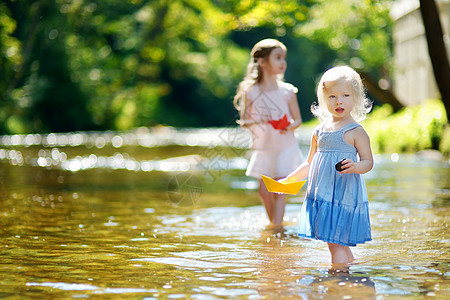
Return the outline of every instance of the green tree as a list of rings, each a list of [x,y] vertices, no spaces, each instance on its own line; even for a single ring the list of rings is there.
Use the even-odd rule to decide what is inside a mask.
[[[298,1],[241,1],[181,0],[167,1],[157,0],[152,2],[132,1],[95,1],[83,3],[65,3],[61,8],[72,26],[73,34],[67,38],[66,47],[70,53],[71,65],[83,89],[91,98],[90,108],[97,124],[110,128],[123,129],[141,125],[167,124],[177,126],[217,126],[231,123],[236,113],[230,102],[237,84],[243,75],[249,56],[249,50],[236,43],[230,42],[230,34],[237,31],[249,31],[254,28],[276,23],[280,32],[285,24],[295,25],[299,16],[304,18],[304,14],[298,13]]]
[[[78,74],[77,79],[91,99],[90,108],[97,124],[106,128],[124,129],[142,125],[168,124],[178,126],[220,125],[230,118],[233,112],[227,101],[237,73],[233,66],[236,61],[241,61],[246,54],[235,45],[227,42],[226,35],[229,31],[228,16],[209,1],[153,1],[145,3],[141,1],[92,1],[79,5],[75,3],[67,3],[62,6],[62,11],[66,14],[73,31],[72,35],[68,36],[66,43],[71,59],[72,72]]]
[[[377,100],[391,104],[395,111],[403,107],[390,89],[390,77],[392,53],[392,21],[389,15],[389,9],[393,0],[337,0],[333,1],[315,0],[309,11],[308,21],[298,26],[295,31],[298,36],[304,36],[326,44],[337,53],[337,59],[331,64],[347,64],[357,69],[363,78],[369,91]]]
[[[14,71],[19,69],[23,63],[23,57],[21,50],[22,45],[19,39],[18,39],[12,35],[17,27],[17,23],[5,3],[1,3],[0,6],[0,79],[0,132],[8,132],[8,120],[11,126],[14,121],[10,119],[13,114],[14,108],[14,104],[8,95],[13,91],[13,86],[16,80],[15,74],[17,73]]]
[[[288,46],[288,68],[285,79],[300,88],[300,103],[305,120],[309,115],[309,106],[315,99],[315,78],[336,60],[362,66],[360,70],[380,77],[389,71],[385,59],[390,57],[389,32],[390,27],[384,2],[365,1],[353,3],[350,13],[344,10],[333,16],[333,2],[315,1],[310,8],[310,1],[286,0],[245,1],[235,0],[104,0],[82,0],[78,1],[58,0],[8,0],[0,5],[1,70],[0,87],[0,132],[61,131],[91,129],[122,129],[160,124],[179,126],[220,126],[231,124],[236,114],[231,102],[237,85],[243,76],[249,57],[250,48],[261,38],[276,37]],[[336,0],[341,4],[350,1]]]
[[[17,28],[12,35],[22,42],[20,49],[23,58],[15,69],[14,76],[9,82],[5,95],[12,104],[11,114],[6,121],[9,131],[18,132],[34,131],[38,132],[84,130],[92,128],[92,123],[86,107],[86,97],[81,91],[79,85],[72,80],[68,67],[68,60],[63,43],[67,29],[67,25],[59,13],[59,7],[53,0],[23,1],[19,2],[11,1],[7,3],[9,12],[17,21]]]

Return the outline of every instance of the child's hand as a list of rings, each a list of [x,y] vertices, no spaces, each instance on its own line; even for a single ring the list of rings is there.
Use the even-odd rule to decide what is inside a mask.
[[[280,178],[282,179],[278,179],[277,181],[283,184],[286,184],[287,183],[287,179],[285,178]]]
[[[294,182],[291,178],[286,177],[284,178],[278,179],[277,181],[283,184],[286,184]]]
[[[355,169],[355,162],[351,159],[345,159],[340,162],[341,163],[340,170],[339,174],[347,174],[354,173]]]
[[[289,124],[288,126],[280,130],[279,129],[280,134],[285,134],[289,131],[291,130],[291,126]]]
[[[284,135],[285,134],[289,131],[286,129],[281,129],[283,130],[279,130],[279,133]]]

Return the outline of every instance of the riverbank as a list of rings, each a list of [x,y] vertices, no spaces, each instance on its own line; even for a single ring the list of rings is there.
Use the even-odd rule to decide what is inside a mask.
[[[375,153],[418,153],[416,152],[430,153],[434,150],[439,152],[447,159],[450,155],[450,126],[447,122],[446,112],[443,104],[440,100],[430,99],[421,104],[416,106],[406,107],[396,113],[392,113],[392,108],[388,105],[384,105],[375,109],[363,123],[371,139],[372,147]]]

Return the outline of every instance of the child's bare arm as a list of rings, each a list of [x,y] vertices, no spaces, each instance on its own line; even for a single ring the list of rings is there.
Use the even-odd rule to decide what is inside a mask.
[[[311,162],[313,157],[317,150],[317,137],[313,134],[311,138],[311,142],[307,160],[300,164],[299,167],[286,177],[287,178],[281,179],[287,183],[294,182],[296,182],[305,179],[308,175]]]
[[[297,128],[302,124],[302,120],[300,111],[299,106],[297,100],[297,95],[295,94],[293,94],[288,103],[290,113],[293,119],[293,123],[290,124],[287,129],[289,130],[293,130]]]
[[[268,122],[267,116],[256,116],[252,113],[253,107],[253,101],[249,100],[247,96],[245,96],[243,100],[244,102],[243,108],[241,108],[240,115],[240,119],[237,123],[244,128],[247,128],[253,125],[258,124],[264,124]]]
[[[373,157],[370,145],[370,139],[367,133],[362,127],[358,127],[351,131],[348,138],[352,140],[354,145],[358,152],[360,158],[360,162],[354,162],[349,159],[345,160],[342,167],[344,169],[339,174],[346,174],[350,173],[363,174],[368,172],[372,169],[373,165]]]

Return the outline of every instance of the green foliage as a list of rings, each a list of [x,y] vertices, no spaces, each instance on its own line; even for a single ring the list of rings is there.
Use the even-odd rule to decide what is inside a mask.
[[[9,104],[8,109],[9,114],[5,117],[6,132],[21,133],[32,132],[85,130],[92,128],[91,116],[86,109],[86,97],[81,91],[79,84],[73,81],[68,68],[68,58],[63,44],[65,37],[67,26],[64,19],[60,18],[58,5],[52,1],[33,1],[9,2],[9,7],[4,6],[3,9],[15,17],[17,27],[15,31],[10,31],[7,40],[13,41],[18,40],[22,41],[9,46],[7,53],[13,47],[19,47],[18,51],[23,56],[10,61],[16,65],[5,73],[12,72],[12,79],[4,81],[7,87],[1,91],[5,102]]]
[[[135,1],[118,3],[104,2],[94,2],[84,5],[66,4],[66,13],[75,31],[84,31],[83,35],[72,34],[67,47],[70,55],[74,73],[80,74],[78,79],[84,91],[92,100],[89,106],[97,124],[103,128],[126,129],[136,126],[156,125],[161,123],[176,126],[215,126],[222,125],[233,118],[234,112],[231,108],[230,101],[239,72],[233,65],[242,65],[246,59],[246,53],[234,44],[226,43],[226,35],[232,28],[230,16],[222,11],[210,1],[155,1],[147,2]]]
[[[266,34],[282,36],[297,23],[305,19],[306,11],[304,6],[299,1],[289,0],[271,1],[205,0],[106,1],[88,0],[70,1],[64,0],[20,1],[10,0],[0,6],[2,14],[0,35],[3,49],[2,64],[4,76],[0,81],[2,101],[11,103],[8,113],[5,105],[0,110],[0,124],[11,124],[1,128],[0,132],[28,132],[94,129],[127,129],[137,126],[164,124],[176,126],[221,126],[232,123],[236,115],[231,100],[238,82],[243,76],[249,55],[248,45],[230,41],[230,36],[234,31],[251,32],[258,28],[270,27]]]
[[[370,114],[368,119],[364,121],[363,125],[371,138],[372,149],[376,153],[390,153],[415,152],[428,149],[440,150],[442,153],[450,154],[450,127],[447,123],[446,112],[443,103],[439,100],[428,100],[423,104],[405,108],[392,115],[392,108],[387,104],[377,108]]]
[[[232,98],[238,83],[244,75],[251,47],[261,38],[276,37],[288,46],[288,68],[285,79],[300,88],[299,101],[304,120],[310,119],[309,106],[315,99],[316,78],[333,62],[340,61],[363,65],[371,70],[390,62],[390,21],[388,15],[388,0],[378,1],[240,0],[126,0],[79,0],[75,1],[61,0],[7,0],[0,4],[0,106],[0,133],[15,133],[84,130],[123,130],[139,126],[150,126],[161,124],[184,127],[191,126],[223,126],[232,124],[237,114],[232,105]]]
[[[335,0],[331,1],[323,0],[316,0],[309,11],[308,21],[297,26],[295,31],[297,35],[301,35],[326,44],[337,53],[338,59],[332,64],[341,63],[350,65],[357,69],[363,69],[370,72],[375,72],[379,69],[390,65],[392,56],[391,49],[392,21],[389,15],[389,9],[393,1],[391,0],[382,0],[378,1],[368,0]]]
[[[450,157],[450,125],[447,124],[443,134],[442,139],[440,145],[440,150],[446,157]]]
[[[5,3],[1,3],[0,6],[0,75],[0,132],[6,132],[8,127],[7,125],[8,119],[11,114],[12,105],[9,98],[5,95],[11,91],[11,85],[15,80],[15,72],[18,71],[20,66],[23,61],[23,57],[20,50],[21,48],[21,42],[11,34],[17,29],[17,22],[11,17],[11,13]]]

